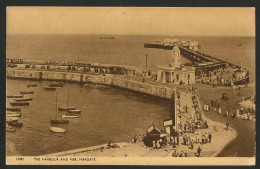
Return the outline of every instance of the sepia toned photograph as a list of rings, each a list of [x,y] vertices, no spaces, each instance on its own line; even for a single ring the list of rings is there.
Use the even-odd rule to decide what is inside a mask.
[[[247,7],[109,7],[7,7],[6,20],[6,165],[13,165],[255,165],[256,145],[255,37],[255,8]]]

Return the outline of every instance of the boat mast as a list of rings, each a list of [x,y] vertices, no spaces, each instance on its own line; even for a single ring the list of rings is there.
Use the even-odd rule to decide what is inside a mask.
[[[55,119],[57,119],[57,91],[56,94],[56,114]]]
[[[68,112],[69,100],[69,86],[68,89],[68,93],[67,106],[67,114]]]

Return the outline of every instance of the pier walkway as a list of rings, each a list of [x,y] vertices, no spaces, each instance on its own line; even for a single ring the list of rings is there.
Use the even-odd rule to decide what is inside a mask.
[[[180,51],[181,55],[185,57],[190,60],[200,62],[216,62],[228,65],[229,66],[236,68],[237,68],[241,67],[237,65],[223,60],[210,55],[195,51],[189,49],[181,46],[179,46]]]

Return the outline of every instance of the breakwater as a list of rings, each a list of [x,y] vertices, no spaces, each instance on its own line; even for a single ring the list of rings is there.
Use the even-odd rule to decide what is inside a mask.
[[[47,70],[42,71],[36,70],[30,70],[10,68],[7,68],[7,78],[14,79],[20,79],[43,80],[50,80],[70,82],[87,83],[92,83],[111,86],[113,87],[117,87],[134,91],[167,99],[171,99],[172,96],[174,92],[174,89],[165,86],[161,86],[144,83],[126,79],[123,78],[122,75],[109,75],[95,74],[91,74],[80,72],[74,72]]]

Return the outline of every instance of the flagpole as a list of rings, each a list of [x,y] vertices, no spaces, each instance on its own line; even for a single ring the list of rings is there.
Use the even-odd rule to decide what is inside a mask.
[[[240,66],[242,70],[242,64],[243,56],[241,56],[241,63]]]

